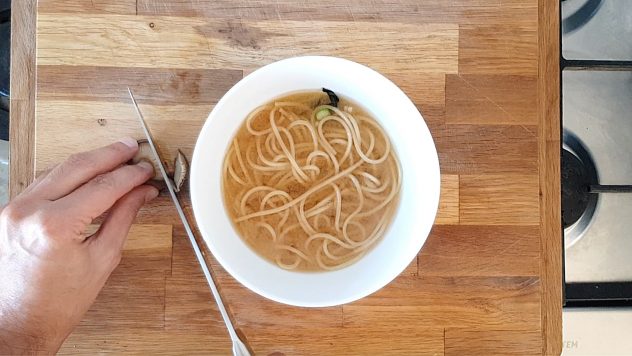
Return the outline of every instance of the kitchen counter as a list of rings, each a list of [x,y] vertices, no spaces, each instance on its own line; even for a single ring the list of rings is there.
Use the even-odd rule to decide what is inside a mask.
[[[100,146],[123,136],[143,137],[125,89],[131,86],[168,161],[179,148],[190,158],[198,132],[212,107],[231,86],[252,70],[283,57],[307,54],[342,56],[373,67],[398,84],[418,106],[436,142],[442,173],[441,204],[434,229],[416,260],[389,286],[357,302],[338,307],[314,309],[290,307],[266,300],[241,286],[207,255],[237,327],[257,354],[558,354],[561,348],[561,233],[559,213],[559,133],[558,2],[545,0],[471,1],[321,1],[297,3],[293,1],[163,0],[38,0],[23,0],[14,4],[11,141],[11,195],[17,194],[42,170],[72,153]],[[130,234],[122,262],[87,315],[62,347],[61,354],[90,354],[100,352],[168,354],[230,354],[230,341],[169,197],[164,195],[142,210]]]

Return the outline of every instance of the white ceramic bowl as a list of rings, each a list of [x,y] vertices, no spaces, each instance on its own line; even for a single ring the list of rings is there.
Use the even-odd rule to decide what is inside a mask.
[[[320,307],[344,304],[363,298],[386,285],[405,269],[417,255],[431,230],[438,205],[440,190],[440,173],[437,154],[432,137],[422,117],[412,102],[394,83],[372,69],[348,60],[330,57],[309,56],[285,59],[258,69],[240,81],[225,94],[212,111],[199,135],[193,156],[190,180],[190,191],[195,219],[205,241],[216,259],[234,278],[251,290],[274,301],[297,306]],[[359,261],[343,269],[327,272],[309,273],[284,270],[263,259],[248,247],[236,233],[225,210],[221,188],[221,166],[230,141],[246,116],[255,108],[279,96],[298,91],[319,90],[324,87],[358,103],[379,122],[389,135],[402,166],[402,184],[398,210],[383,239]]]

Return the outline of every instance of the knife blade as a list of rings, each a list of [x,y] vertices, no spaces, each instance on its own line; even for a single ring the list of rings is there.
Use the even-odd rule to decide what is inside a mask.
[[[150,147],[155,159],[157,160],[160,171],[179,216],[188,236],[200,266],[205,276],[216,302],[233,344],[233,354],[236,356],[249,356],[250,354],[247,347],[239,337],[235,330],[232,322],[225,307],[216,285],[199,246],[181,206],[175,191],[175,185],[168,175],[154,140],[132,92],[130,88],[127,89],[137,114],[140,123]]]

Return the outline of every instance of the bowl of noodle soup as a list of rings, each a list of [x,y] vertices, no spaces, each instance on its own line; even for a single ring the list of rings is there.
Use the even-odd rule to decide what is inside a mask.
[[[219,263],[240,283],[264,297],[286,304],[308,307],[332,306],[352,302],[373,293],[390,282],[411,263],[423,245],[432,227],[439,201],[440,181],[438,158],[432,137],[421,115],[409,98],[392,82],[374,70],[354,62],[334,57],[310,56],[285,59],[265,66],[248,75],[227,92],[211,112],[197,140],[191,165],[190,190],[194,215],[203,239]]]

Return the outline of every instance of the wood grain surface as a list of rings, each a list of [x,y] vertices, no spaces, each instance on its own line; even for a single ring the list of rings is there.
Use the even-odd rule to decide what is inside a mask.
[[[286,306],[261,298],[231,278],[207,252],[207,258],[237,326],[257,354],[296,355],[337,354],[519,355],[559,353],[561,344],[561,231],[559,221],[559,85],[557,81],[557,7],[554,1],[492,0],[317,1],[313,2],[246,0],[39,0],[37,19],[37,79],[29,72],[36,95],[35,121],[12,133],[36,138],[30,147],[16,149],[16,157],[26,157],[13,178],[28,182],[33,175],[74,152],[103,145],[122,136],[143,137],[124,90],[131,86],[162,150],[170,158],[179,147],[190,158],[198,132],[211,109],[227,89],[256,68],[288,56],[315,54],[342,56],[370,66],[385,74],[406,92],[423,114],[437,145],[442,173],[441,201],[435,227],[417,258],[392,284],[357,302],[333,308],[305,309]],[[230,341],[169,197],[163,195],[140,212],[119,266],[88,314],[63,346],[61,354],[123,353],[128,354],[230,354]],[[28,171],[28,158],[34,154],[34,165]],[[12,184],[13,195],[25,184]],[[34,60],[27,45],[25,56]],[[187,198],[184,207],[191,214]],[[23,93],[34,96],[31,88]]]
[[[37,0],[12,1],[11,23],[10,106],[10,112],[9,193],[11,199],[28,186],[33,179],[35,171],[34,153],[35,133],[35,122],[36,52],[36,34]]]
[[[561,354],[562,346],[562,314],[563,252],[560,240],[562,235],[561,216],[561,182],[560,177],[561,117],[560,102],[561,90],[559,61],[560,57],[560,3],[556,1],[541,1],[538,8],[539,24],[539,45],[538,102],[539,140],[539,156],[540,216],[541,239],[540,248],[540,259],[542,274],[542,324],[544,339],[544,354]]]

